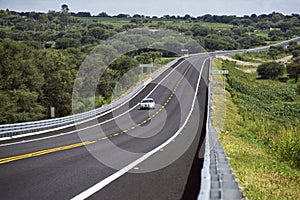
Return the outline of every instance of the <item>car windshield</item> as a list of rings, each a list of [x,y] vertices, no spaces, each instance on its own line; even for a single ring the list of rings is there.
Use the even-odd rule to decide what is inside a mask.
[[[151,100],[147,99],[148,100],[143,100],[142,103],[153,103],[155,101]]]

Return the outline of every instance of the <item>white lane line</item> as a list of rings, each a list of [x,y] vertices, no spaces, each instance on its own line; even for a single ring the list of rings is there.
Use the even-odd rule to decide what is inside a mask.
[[[159,146],[128,165],[122,169],[108,177],[93,186],[74,197],[70,200],[80,200],[85,199],[89,197],[97,192],[112,182],[120,177],[151,156],[162,149],[166,146],[173,140],[176,138],[186,125],[193,111],[199,88],[199,84],[201,80],[203,69],[206,62],[210,57],[207,57],[203,62],[201,70],[199,76],[197,84],[197,89],[196,89],[192,104],[191,109],[184,123],[176,133],[164,143]]]
[[[13,145],[26,143],[43,140],[67,135],[72,134],[79,131],[82,131],[96,127],[113,120],[118,118],[124,115],[134,109],[138,106],[138,104],[127,110],[123,113],[115,117],[94,125],[87,127],[68,132],[50,136],[38,138],[37,139],[25,140],[17,142],[9,143],[0,145],[0,147],[9,146]],[[108,113],[113,111],[131,100],[145,88],[145,86],[141,91],[136,94],[127,101],[122,104],[114,109],[105,113],[101,114],[100,116],[94,117],[84,121],[82,121],[69,125],[63,127],[59,127],[51,130],[52,131],[60,130],[69,127],[78,125],[88,121],[94,120]],[[150,96],[165,79],[170,76],[170,74],[174,72],[182,63],[186,61],[187,60],[183,60],[175,67],[170,71],[170,73],[165,76],[150,92],[146,97],[146,98]],[[35,133],[31,133],[21,136],[23,137],[36,135],[44,133],[49,132],[49,130],[44,130],[46,131],[43,131]],[[13,138],[17,138],[19,137],[15,137]]]

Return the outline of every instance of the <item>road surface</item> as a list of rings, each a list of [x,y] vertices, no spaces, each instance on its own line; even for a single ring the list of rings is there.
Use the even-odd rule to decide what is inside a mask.
[[[208,70],[210,63],[209,55],[198,55],[181,60],[148,85],[145,89],[124,105],[95,120],[59,131],[50,132],[42,135],[8,141],[0,143],[0,189],[1,199],[81,199],[89,197],[91,199],[188,199],[196,197],[198,193],[201,164],[201,153],[205,124],[207,92]],[[154,98],[156,102],[155,110],[139,110],[138,103],[147,96]]]

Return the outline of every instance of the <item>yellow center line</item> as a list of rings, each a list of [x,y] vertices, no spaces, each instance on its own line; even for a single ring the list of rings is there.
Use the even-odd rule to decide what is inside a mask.
[[[98,140],[104,140],[108,139],[108,137],[104,137],[102,138]]]
[[[25,154],[21,155],[4,158],[0,159],[0,164],[2,164],[10,162],[27,158],[39,156],[43,155],[60,151],[71,149],[84,146],[90,144],[97,142],[95,141],[88,141],[86,142],[82,142],[74,144],[64,146],[60,147],[53,148],[39,151]]]
[[[3,158],[0,159],[0,164],[8,163],[11,162],[24,159],[43,155],[61,151],[72,149],[76,148],[95,143],[98,141],[106,140],[107,139],[121,135],[122,133],[126,133],[130,130],[124,130],[120,133],[115,133],[101,138],[95,141],[90,141],[82,142],[64,146],[53,148],[42,150],[35,152],[20,155]],[[132,130],[141,125],[147,123],[147,121],[149,121],[162,111],[163,109],[169,102],[178,88],[180,84],[187,72],[191,67],[193,65],[189,65],[189,66],[185,71],[183,75],[179,81],[177,82],[176,86],[171,94],[167,100],[161,108],[153,115],[136,126],[132,126],[131,128]]]

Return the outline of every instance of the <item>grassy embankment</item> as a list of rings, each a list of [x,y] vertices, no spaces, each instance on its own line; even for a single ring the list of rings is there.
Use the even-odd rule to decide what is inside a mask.
[[[219,137],[227,155],[230,159],[230,163],[236,176],[240,186],[243,189],[244,195],[250,199],[299,199],[300,195],[300,109],[299,94],[296,93],[296,84],[291,80],[286,83],[282,83],[278,81],[264,80],[259,80],[256,72],[252,73],[246,73],[243,71],[256,71],[254,70],[241,70],[241,68],[252,68],[248,67],[237,66],[233,63],[228,61],[223,61],[214,59],[214,69],[225,69],[229,70],[226,86],[226,116],[224,126],[222,122],[222,111],[224,96],[220,94],[220,89],[213,88],[213,122],[215,127],[220,132]]]

